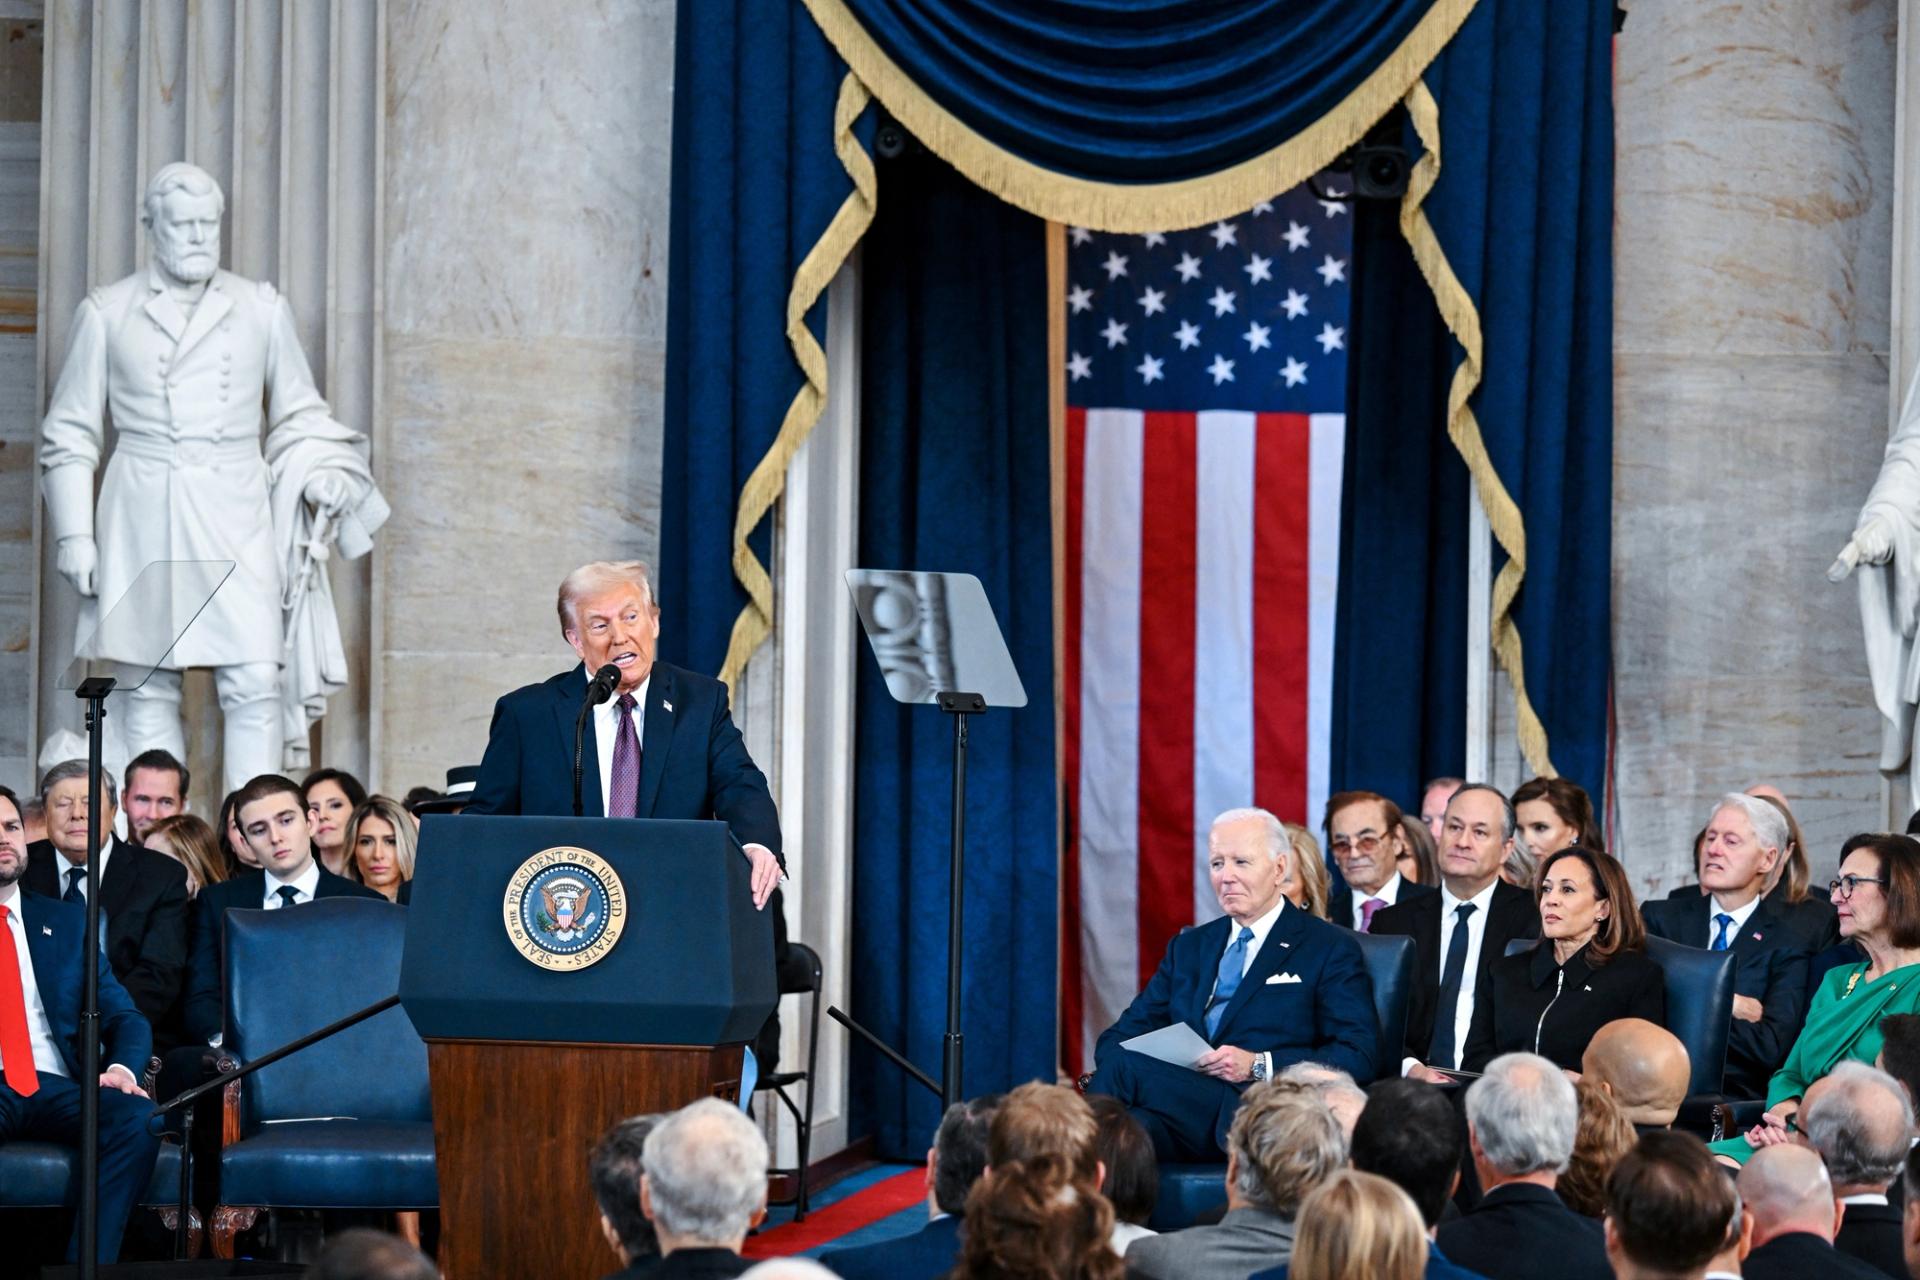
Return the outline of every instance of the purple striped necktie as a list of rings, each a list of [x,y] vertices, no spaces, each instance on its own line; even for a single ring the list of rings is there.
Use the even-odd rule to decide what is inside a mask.
[[[631,694],[622,693],[616,703],[618,710],[606,813],[611,817],[636,817],[641,757],[640,746],[632,717],[636,702]]]

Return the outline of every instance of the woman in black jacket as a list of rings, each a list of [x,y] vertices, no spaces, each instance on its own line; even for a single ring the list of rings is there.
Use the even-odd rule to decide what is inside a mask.
[[[1589,1041],[1602,1026],[1621,1018],[1641,1018],[1664,1026],[1665,993],[1663,971],[1645,952],[1645,930],[1624,869],[1611,855],[1576,844],[1550,856],[1540,869],[1537,895],[1541,917],[1541,939],[1530,950],[1494,960],[1486,979],[1487,990],[1478,993],[1462,1061],[1462,1070],[1479,1072],[1498,1055],[1514,1051],[1538,1052],[1563,1068],[1577,1070]]]

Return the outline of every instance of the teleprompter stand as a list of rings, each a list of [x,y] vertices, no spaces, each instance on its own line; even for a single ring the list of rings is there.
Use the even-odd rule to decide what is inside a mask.
[[[865,631],[890,693],[900,703],[931,703],[954,718],[949,886],[947,1002],[941,1079],[938,1084],[903,1055],[837,1007],[829,1007],[828,1015],[868,1042],[949,1107],[963,1097],[962,962],[964,905],[965,783],[970,718],[993,706],[1015,708],[1026,705],[1027,697],[981,584],[974,575],[855,569],[846,574]]]

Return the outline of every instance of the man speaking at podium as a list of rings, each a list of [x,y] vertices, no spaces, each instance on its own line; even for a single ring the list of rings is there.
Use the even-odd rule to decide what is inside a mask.
[[[730,715],[727,691],[722,682],[655,660],[660,616],[644,563],[637,561],[599,561],[576,568],[559,586],[558,611],[562,633],[582,664],[543,682],[523,687],[499,698],[468,814],[572,816],[574,812],[574,727],[594,676],[615,669],[612,692],[588,716],[581,758],[580,814],[592,816],[726,821],[749,859],[754,904],[764,909],[784,872],[777,813],[764,776],[752,760]],[[776,920],[776,950],[783,949],[784,931]]]

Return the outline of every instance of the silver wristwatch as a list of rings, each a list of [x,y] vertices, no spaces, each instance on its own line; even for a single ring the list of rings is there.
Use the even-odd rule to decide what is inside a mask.
[[[1267,1061],[1264,1055],[1255,1055],[1251,1067],[1251,1079],[1255,1082],[1262,1082],[1266,1080],[1268,1075]]]

